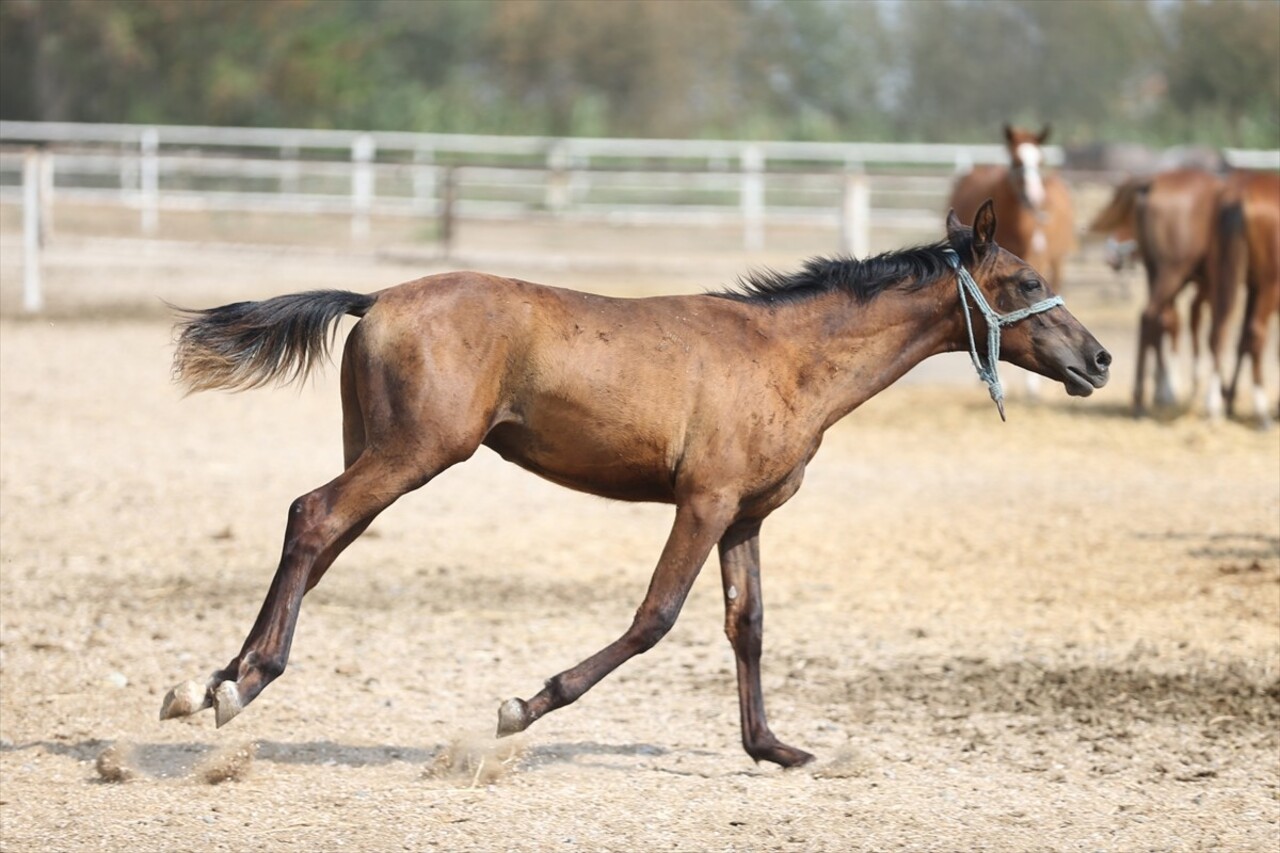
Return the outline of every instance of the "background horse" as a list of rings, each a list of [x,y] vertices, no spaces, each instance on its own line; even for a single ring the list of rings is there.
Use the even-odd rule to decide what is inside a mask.
[[[1072,200],[1067,184],[1057,174],[1047,174],[1043,171],[1044,155],[1042,147],[1049,137],[1050,128],[1047,124],[1038,134],[1005,125],[1004,136],[1010,159],[1010,166],[980,165],[958,179],[951,194],[950,206],[963,221],[970,221],[985,199],[993,200],[998,224],[996,238],[999,244],[1044,275],[1052,288],[1059,290],[1062,284],[1062,270],[1066,257],[1077,248]]]
[[[1010,160],[1009,166],[980,165],[958,178],[952,190],[949,205],[963,221],[970,221],[981,204],[990,199],[994,204],[998,224],[996,238],[1000,245],[1041,273],[1056,292],[1062,288],[1062,272],[1066,257],[1077,248],[1072,200],[1068,186],[1057,174],[1045,174],[1043,145],[1051,132],[1048,124],[1037,134],[1005,124],[1003,133]],[[1037,377],[1029,375],[1027,388],[1032,395],[1037,393]]]
[[[1042,276],[996,244],[993,205],[980,207],[971,230],[949,215],[946,242],[864,260],[812,260],[798,274],[756,274],[734,293],[628,299],[609,298],[476,273],[446,273],[371,294],[324,290],[194,312],[181,323],[174,372],[191,390],[244,388],[303,377],[325,350],[331,326],[346,313],[362,317],[347,337],[341,368],[345,469],[335,480],[297,499],[290,507],[281,560],[260,612],[238,655],[203,684],[185,682],[166,695],[160,717],[178,717],[214,706],[219,726],[233,718],[285,669],[302,599],[341,553],[391,503],[487,445],[505,459],[561,485],[613,499],[673,503],[675,521],[634,621],[616,641],[550,680],[532,699],[511,699],[499,708],[499,735],[521,731],[545,714],[572,703],[626,660],[653,647],[670,630],[709,552],[718,548],[724,593],[725,629],[736,657],[743,746],[751,757],[793,767],[813,757],[778,740],[767,725],[761,683],[762,612],[759,536],[763,520],[795,494],[827,428],[932,354],[968,349],[981,367],[968,324],[987,335],[993,354],[984,368],[994,378],[995,356],[1064,383],[1069,394],[1085,396],[1106,383],[1111,356],[1052,295]]]
[[[1175,169],[1145,178],[1131,179],[1117,188],[1110,203],[1095,217],[1088,230],[1105,234],[1118,245],[1132,237],[1146,273],[1148,294],[1139,322],[1137,363],[1133,396],[1134,414],[1145,413],[1146,398],[1147,354],[1154,353],[1155,404],[1168,407],[1176,401],[1175,379],[1165,351],[1177,352],[1180,327],[1176,298],[1189,283],[1197,288],[1191,305],[1190,333],[1194,363],[1200,360],[1200,330],[1205,309],[1215,307],[1215,286],[1220,276],[1217,233],[1221,214],[1219,196],[1224,186],[1220,178],[1209,172],[1197,169]],[[1193,387],[1198,385],[1198,371],[1193,377]]]
[[[1225,392],[1225,403],[1228,414],[1233,410],[1241,370],[1247,356],[1252,368],[1254,413],[1261,428],[1269,426],[1270,418],[1263,378],[1261,358],[1272,318],[1280,314],[1280,175],[1272,172],[1241,171],[1233,172],[1227,179],[1223,197],[1224,208],[1238,206],[1239,216],[1224,215],[1221,219],[1221,239],[1223,243],[1222,284],[1216,306],[1211,348],[1217,356],[1231,311],[1235,280],[1238,276],[1238,259],[1244,256],[1246,297],[1234,371]]]

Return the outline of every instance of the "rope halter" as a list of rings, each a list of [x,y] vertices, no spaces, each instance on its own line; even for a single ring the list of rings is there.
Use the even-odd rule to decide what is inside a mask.
[[[949,265],[956,271],[959,295],[968,335],[971,360],[979,377],[987,384],[991,397],[996,404],[1002,420],[1005,421],[1003,389],[997,371],[1000,348],[1001,328],[1064,304],[1062,298],[1056,295],[1027,307],[1002,315],[990,307],[973,277],[961,263],[958,254],[949,248],[944,250]],[[971,318],[970,297],[987,322],[987,363],[984,367],[978,351]]]

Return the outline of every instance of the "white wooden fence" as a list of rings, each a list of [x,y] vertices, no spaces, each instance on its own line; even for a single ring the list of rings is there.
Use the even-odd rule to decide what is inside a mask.
[[[138,211],[140,233],[154,236],[164,210],[226,210],[349,215],[352,240],[368,240],[373,217],[412,217],[440,219],[442,234],[452,234],[454,220],[547,218],[630,224],[737,225],[745,250],[763,249],[768,225],[817,225],[837,229],[843,250],[860,256],[869,252],[871,228],[936,229],[953,176],[980,163],[1004,163],[1004,146],[519,137],[321,130],[19,122],[0,122],[0,202],[24,204],[24,245],[32,262],[24,264],[24,308],[38,312],[41,304],[38,255],[43,233],[47,235],[54,202],[116,204]],[[1280,168],[1280,152],[1226,152],[1235,165]],[[1050,165],[1061,164],[1063,151],[1053,146],[1045,150]]]

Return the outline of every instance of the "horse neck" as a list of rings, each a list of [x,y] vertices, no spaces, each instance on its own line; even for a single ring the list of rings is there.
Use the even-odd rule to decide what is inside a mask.
[[[906,374],[910,369],[932,355],[967,347],[955,275],[946,275],[929,285],[913,290],[899,287],[886,290],[864,304],[857,304],[848,293],[831,293],[796,308],[803,309],[797,320],[803,335],[814,343],[798,356],[803,363],[797,366],[804,376],[824,378],[811,384],[824,429]]]

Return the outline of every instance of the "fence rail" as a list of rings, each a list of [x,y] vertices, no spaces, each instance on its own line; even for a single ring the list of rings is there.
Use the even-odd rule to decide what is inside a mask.
[[[34,145],[46,153],[46,203],[114,203],[139,210],[141,232],[153,235],[163,210],[227,210],[348,214],[354,240],[366,238],[374,216],[479,219],[557,218],[580,221],[740,225],[744,249],[762,249],[767,224],[813,223],[837,229],[844,249],[861,254],[870,244],[870,225],[927,229],[935,225],[953,172],[1005,157],[1002,146],[909,145],[515,137],[256,128],[158,127],[112,124],[0,122],[0,201],[16,201],[21,193],[22,148]],[[1061,152],[1050,148],[1050,160],[1060,160]]]

